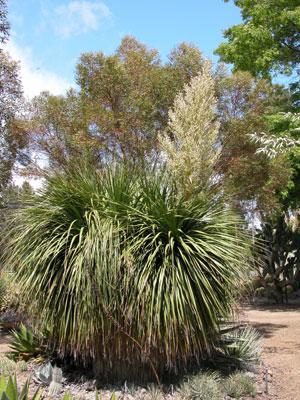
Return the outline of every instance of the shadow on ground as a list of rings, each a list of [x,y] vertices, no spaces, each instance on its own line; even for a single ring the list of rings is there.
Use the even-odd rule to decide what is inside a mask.
[[[288,326],[286,325],[274,323],[262,323],[254,322],[253,321],[252,326],[258,330],[260,334],[266,338],[268,338],[272,337],[275,333],[277,331],[283,328],[285,328]]]
[[[277,304],[255,304],[245,305],[244,308],[245,309],[261,311],[278,312],[285,312],[300,311],[300,304],[298,301],[297,303]]]

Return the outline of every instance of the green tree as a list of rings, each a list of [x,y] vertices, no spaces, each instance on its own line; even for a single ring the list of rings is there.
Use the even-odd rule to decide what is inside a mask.
[[[32,117],[27,127],[29,133],[31,149],[46,155],[49,162],[49,168],[64,168],[75,159],[81,156],[84,152],[90,149],[96,153],[101,150],[101,142],[97,141],[97,136],[93,134],[93,127],[89,127],[86,112],[86,108],[82,101],[81,97],[73,90],[69,90],[65,96],[54,96],[47,92],[43,92],[32,100],[31,107],[31,113]]]
[[[76,157],[86,151],[92,154],[99,164],[114,159],[122,159],[133,162],[146,158],[156,157],[158,133],[166,127],[168,119],[168,111],[172,104],[177,93],[201,70],[203,59],[201,53],[195,46],[184,43],[172,50],[167,63],[162,63],[156,50],[148,48],[134,38],[126,36],[122,41],[114,55],[107,56],[100,52],[82,54],[77,66],[76,79],[79,86],[79,92],[70,91],[66,96],[54,96],[44,93],[33,100],[34,117],[30,129],[33,145],[40,151],[46,153],[52,166],[65,166],[72,157]]]
[[[1,43],[5,42],[8,38],[9,34],[9,30],[10,26],[8,21],[7,18],[7,0],[0,0],[0,43]],[[1,53],[1,48],[0,51]]]
[[[11,59],[8,54],[4,52],[0,52],[0,144],[0,202],[3,191],[10,181],[13,167],[16,161],[26,162],[28,158],[26,152],[27,136],[25,127],[21,117],[21,112],[23,105],[22,87],[19,77],[19,69],[18,64]]]
[[[230,201],[238,207],[248,211],[268,213],[279,207],[278,193],[285,188],[289,181],[291,173],[290,165],[285,156],[279,156],[274,159],[269,159],[257,151],[260,146],[251,140],[250,135],[256,132],[268,132],[270,128],[267,116],[279,110],[285,104],[289,102],[288,92],[282,88],[262,79],[254,79],[249,72],[240,71],[231,75],[225,74],[216,79],[216,89],[218,100],[218,112],[220,120],[220,136],[221,152],[219,161],[218,170],[222,177],[222,185]]]
[[[272,72],[278,72],[286,74],[290,74],[300,61],[300,6],[298,0],[234,0],[234,2],[241,10],[243,23],[231,27],[225,31],[224,35],[227,40],[227,42],[220,45],[216,51],[221,57],[223,61],[234,64],[234,69],[239,70],[250,71],[253,75],[258,76],[269,77]]]

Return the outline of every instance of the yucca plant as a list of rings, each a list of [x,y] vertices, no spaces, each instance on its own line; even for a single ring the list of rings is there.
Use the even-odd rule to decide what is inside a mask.
[[[29,311],[51,330],[61,355],[68,354],[87,362],[92,361],[98,373],[127,378],[140,378],[150,364],[153,370],[177,372],[191,361],[198,363],[209,354],[219,333],[220,322],[227,318],[248,264],[248,239],[241,226],[241,221],[231,211],[211,198],[196,196],[187,199],[177,193],[176,186],[165,175],[151,171],[131,170],[119,167],[97,173],[87,166],[73,171],[49,177],[43,190],[27,207],[16,211],[8,226],[5,263],[16,270],[16,276]]]

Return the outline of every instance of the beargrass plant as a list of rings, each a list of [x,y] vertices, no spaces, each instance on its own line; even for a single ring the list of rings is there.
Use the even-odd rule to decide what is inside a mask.
[[[152,171],[128,170],[124,167],[109,168],[99,172],[87,166],[48,177],[44,189],[25,207],[15,211],[7,230],[5,264],[16,270],[16,279],[21,289],[23,298],[34,321],[47,325],[61,355],[68,355],[85,362],[93,362],[95,371],[103,377],[130,379],[142,379],[156,373],[179,372],[190,363],[199,363],[211,353],[219,333],[220,322],[227,319],[248,267],[249,244],[247,236],[238,217],[226,207],[207,195],[185,197],[179,194],[174,183],[163,174]]]

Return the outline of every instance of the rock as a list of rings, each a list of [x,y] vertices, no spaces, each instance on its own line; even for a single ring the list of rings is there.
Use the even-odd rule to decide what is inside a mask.
[[[94,391],[96,388],[96,380],[89,380],[85,382],[82,386],[84,390],[89,391]]]

